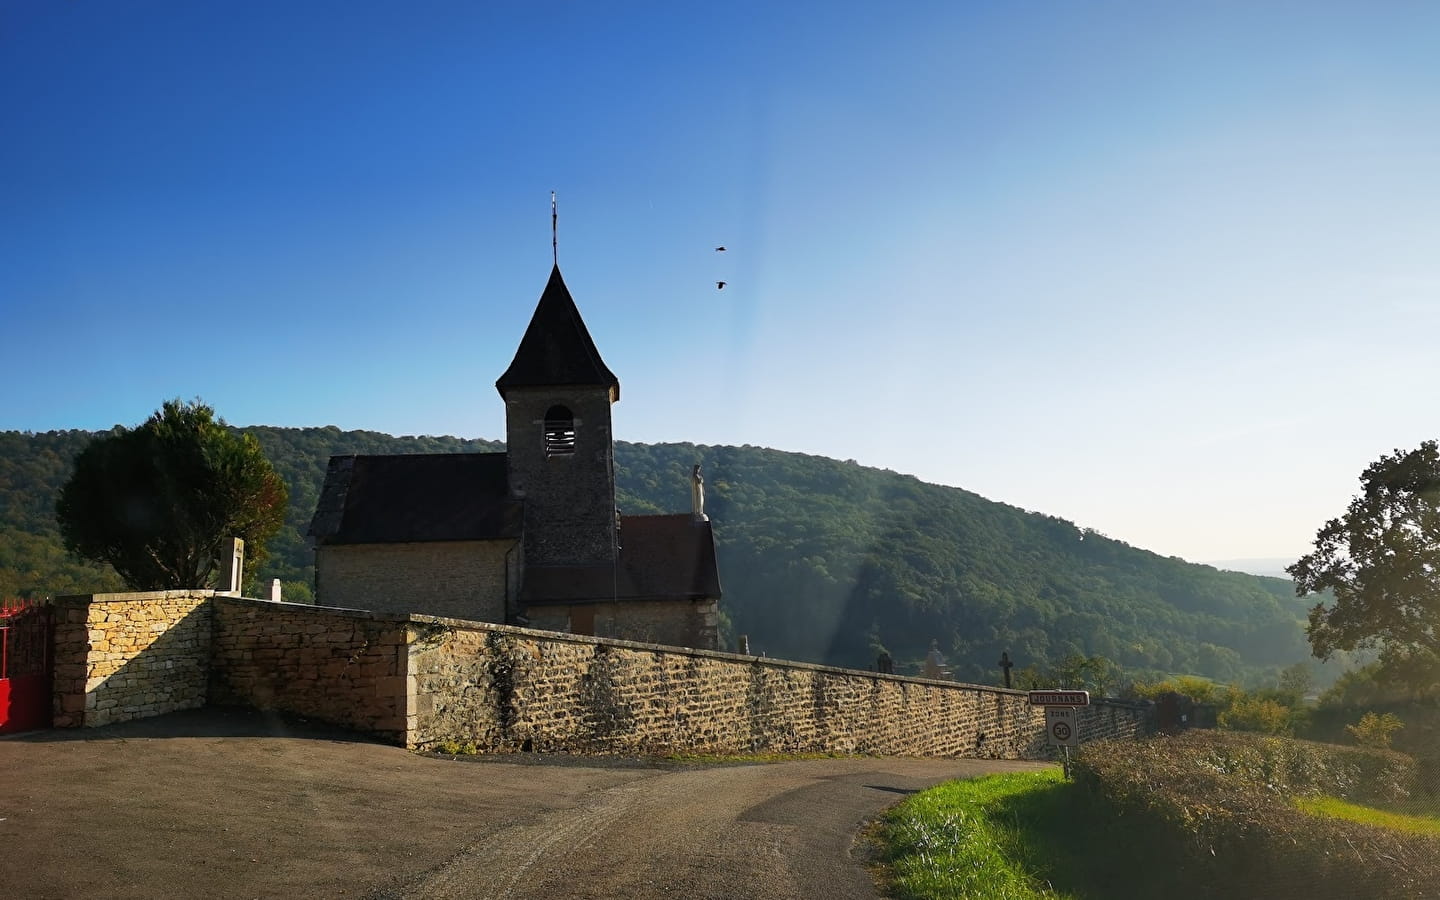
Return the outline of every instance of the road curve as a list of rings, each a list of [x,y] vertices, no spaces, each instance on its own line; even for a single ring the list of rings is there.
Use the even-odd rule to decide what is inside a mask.
[[[679,766],[632,760],[527,755],[456,760],[412,753],[321,726],[256,713],[207,709],[97,729],[41,732],[0,741],[0,895],[39,900],[81,897],[142,898],[452,898],[876,898],[857,838],[865,823],[905,794],[947,779],[1036,767],[1031,763],[884,759],[821,760],[761,765]]]
[[[868,900],[879,897],[857,839],[868,821],[907,794],[948,779],[1038,768],[1037,764],[971,760],[845,759],[715,767],[658,774],[588,794],[577,808],[551,812],[532,821],[488,833],[448,863],[383,896],[429,900],[527,900],[543,898],[742,898],[786,900],[817,896],[832,900]]]

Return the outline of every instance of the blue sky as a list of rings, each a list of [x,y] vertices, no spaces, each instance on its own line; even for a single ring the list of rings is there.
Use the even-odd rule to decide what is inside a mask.
[[[100,428],[140,422],[167,397],[201,397],[232,422],[500,438],[503,410],[492,383],[508,363],[550,268],[549,191],[560,193],[560,265],[601,351],[623,385],[615,426],[621,439],[760,445],[858,460],[1068,518],[1139,546],[1196,560],[1300,555],[1323,520],[1340,512],[1369,460],[1434,436],[1440,314],[1440,6],[1396,3],[450,3],[7,1],[0,4],[0,324],[15,372],[0,393],[0,429]]]

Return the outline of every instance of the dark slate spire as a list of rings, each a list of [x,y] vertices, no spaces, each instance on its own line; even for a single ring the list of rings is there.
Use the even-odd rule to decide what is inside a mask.
[[[503,398],[511,388],[550,386],[596,386],[608,388],[612,403],[619,399],[618,380],[602,360],[556,265],[552,270],[551,275],[510,366],[495,383]]]

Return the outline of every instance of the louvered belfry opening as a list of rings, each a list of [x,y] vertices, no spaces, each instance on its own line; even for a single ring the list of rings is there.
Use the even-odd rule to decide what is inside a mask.
[[[566,406],[556,405],[548,409],[544,418],[544,448],[547,457],[574,455],[576,443],[576,434],[573,414]]]

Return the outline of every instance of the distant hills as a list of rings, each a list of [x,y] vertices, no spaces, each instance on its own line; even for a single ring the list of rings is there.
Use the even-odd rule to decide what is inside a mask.
[[[1215,560],[1203,561],[1203,564],[1222,570],[1239,572],[1266,577],[1273,577],[1290,580],[1290,576],[1285,568],[1295,562],[1297,558],[1243,558],[1241,559]]]
[[[1049,666],[1072,654],[1105,656],[1136,674],[1187,672],[1226,680],[1251,678],[1309,657],[1302,627],[1306,606],[1285,579],[1259,577],[1159,556],[1065,521],[899,474],[826,458],[758,448],[617,443],[619,505],[627,514],[689,510],[689,470],[697,462],[705,467],[708,511],[719,542],[724,611],[733,634],[747,634],[753,653],[866,668],[884,646],[900,664],[915,663],[937,639],[959,678],[994,682],[1002,650],[1020,665]],[[66,558],[53,519],[53,501],[74,456],[93,434],[71,431],[36,434],[0,431],[0,597],[118,589],[114,572]],[[482,452],[504,449],[498,442],[441,437],[394,437],[374,432],[250,426],[290,488],[291,504],[286,527],[274,540],[261,583],[281,577],[289,599],[307,599],[313,571],[304,536],[330,455],[352,453]]]

